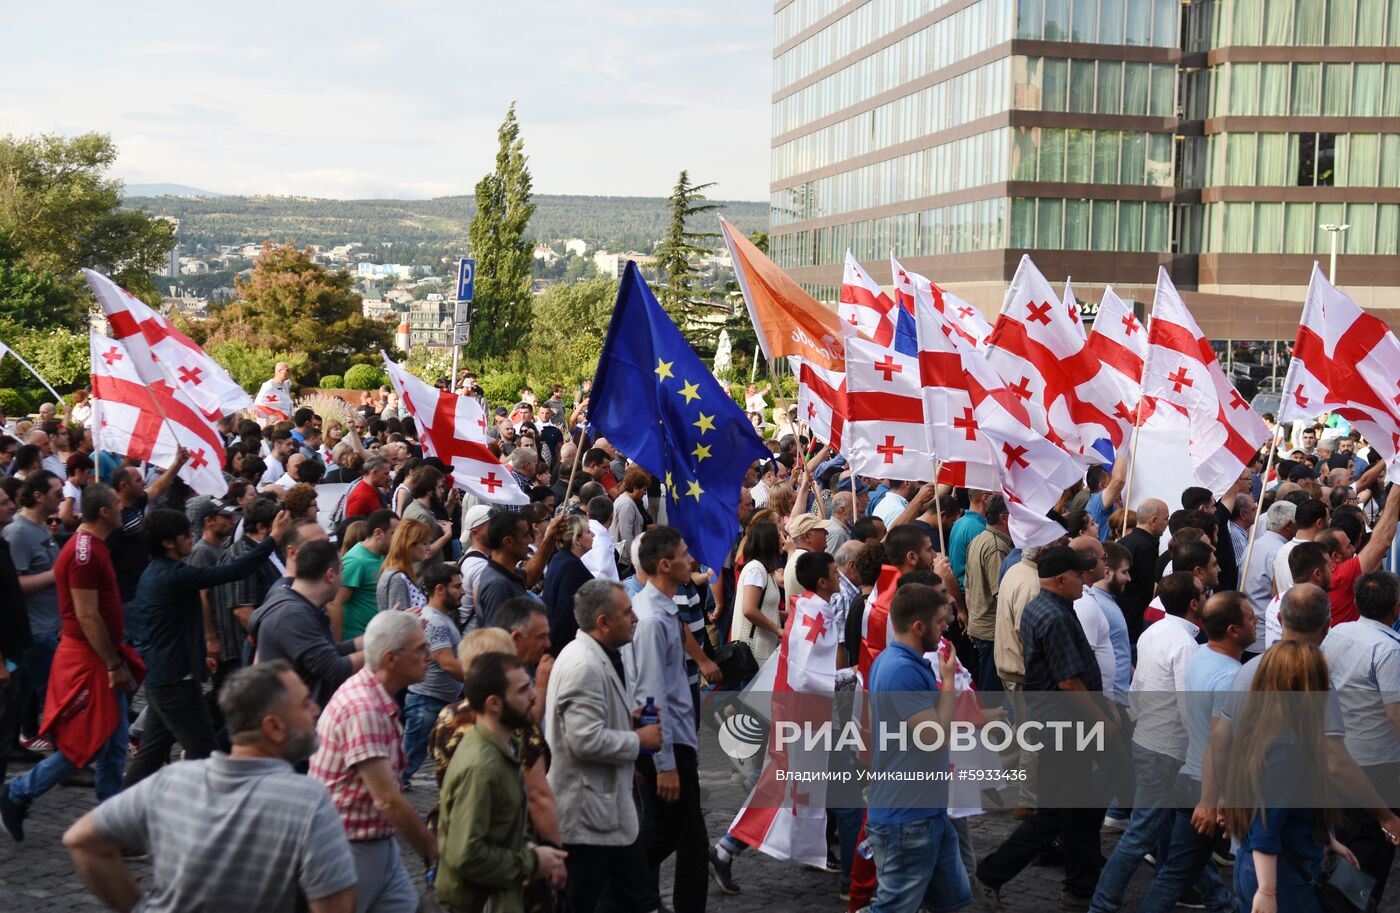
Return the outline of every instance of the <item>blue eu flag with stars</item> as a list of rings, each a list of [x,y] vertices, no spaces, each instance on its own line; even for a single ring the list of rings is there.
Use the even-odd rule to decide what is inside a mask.
[[[737,513],[740,489],[747,469],[754,461],[772,456],[735,402],[693,350],[648,288],[634,262],[628,261],[590,395],[589,418],[598,434],[666,484],[667,521],[681,533],[693,555],[710,568],[720,568],[739,532]]]

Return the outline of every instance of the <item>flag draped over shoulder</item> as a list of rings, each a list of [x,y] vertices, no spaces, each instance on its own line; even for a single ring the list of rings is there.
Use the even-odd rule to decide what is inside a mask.
[[[720,568],[737,536],[739,491],[750,464],[771,455],[739,408],[706,367],[658,303],[633,262],[629,262],[620,283],[619,294],[597,368],[590,400],[590,419],[598,434],[666,484],[668,522],[681,533],[691,550],[707,567]]]
[[[84,274],[106,317],[116,338],[134,357],[133,369],[146,384],[154,384],[163,381],[182,393],[207,417],[214,420],[253,405],[252,399],[230,376],[226,370],[162,316],[101,273],[84,268]]]
[[[386,353],[380,352],[395,391],[411,414],[420,433],[425,453],[450,466],[454,485],[482,499],[494,503],[520,506],[528,503],[528,496],[519,486],[511,472],[498,461],[487,447],[484,410],[475,399],[431,387],[388,358]]]

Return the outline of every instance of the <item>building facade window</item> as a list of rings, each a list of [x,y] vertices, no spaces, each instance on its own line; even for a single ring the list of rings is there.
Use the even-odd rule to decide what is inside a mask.
[[[887,258],[892,250],[900,257],[931,256],[1004,248],[1006,244],[1006,198],[993,198],[973,202],[868,220],[860,220],[828,227],[773,234],[770,238],[770,251],[775,262],[782,268],[796,268],[841,262],[848,249],[859,260],[877,260]]]
[[[1176,48],[1178,44],[1179,23],[1182,7],[1179,0],[1016,0],[1016,37],[1024,39]]]
[[[1087,250],[1122,252],[1170,252],[1171,203],[1101,200],[1074,200],[1018,197],[1011,200],[1008,241],[1012,249]]]
[[[1343,223],[1351,225],[1342,240],[1344,253],[1360,255],[1400,255],[1400,204],[1361,203],[1357,204],[1328,203],[1226,202],[1203,206],[1206,235],[1203,249],[1232,254],[1297,254],[1319,256],[1330,252],[1331,236],[1320,228],[1320,224]]]

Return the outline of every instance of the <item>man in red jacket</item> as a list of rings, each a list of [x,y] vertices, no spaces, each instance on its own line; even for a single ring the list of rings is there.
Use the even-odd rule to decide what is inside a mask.
[[[54,753],[0,790],[0,822],[16,841],[23,841],[23,823],[31,802],[91,761],[99,802],[120,791],[127,748],[127,706],[130,695],[144,675],[144,667],[133,649],[122,643],[124,622],[120,591],[105,540],[121,526],[116,493],[106,485],[91,482],[84,491],[82,522],[60,553],[54,567],[62,629],[49,680],[41,731],[56,745]]]

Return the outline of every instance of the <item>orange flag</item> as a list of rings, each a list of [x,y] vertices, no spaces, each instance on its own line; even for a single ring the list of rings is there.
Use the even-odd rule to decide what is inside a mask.
[[[785,356],[799,357],[829,370],[844,371],[844,347],[841,338],[853,332],[853,328],[843,324],[834,310],[823,305],[808,294],[732,225],[721,218],[722,231],[764,356],[770,360]]]

